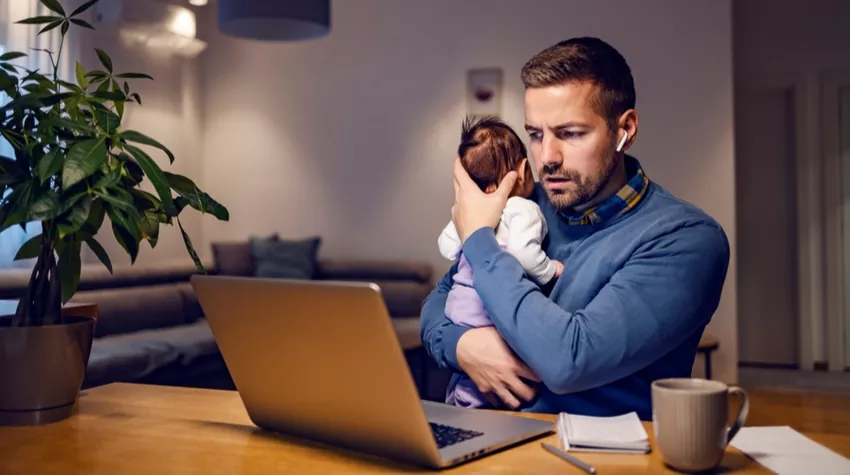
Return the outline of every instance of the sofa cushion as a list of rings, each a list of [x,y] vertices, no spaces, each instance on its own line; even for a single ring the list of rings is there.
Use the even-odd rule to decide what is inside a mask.
[[[258,277],[271,278],[312,279],[316,273],[318,251],[322,239],[316,236],[299,240],[271,239],[252,238],[251,241],[253,258],[255,265],[254,275]]]
[[[329,259],[320,259],[316,278],[322,280],[355,280],[368,281],[383,280],[387,281],[394,280],[407,280],[429,284],[433,274],[431,266],[427,263],[418,261],[351,259]]]
[[[136,381],[169,366],[189,366],[195,361],[207,356],[219,354],[219,350],[206,320],[202,319],[194,323],[167,328],[139,331],[132,333],[108,336],[96,339],[93,343],[85,380],[85,387],[91,387],[118,381]]]
[[[156,285],[110,289],[78,291],[71,302],[92,303],[98,304],[98,320],[95,327],[95,336],[98,337],[147,329],[169,327],[187,323],[184,300],[179,284],[162,284]]]
[[[252,246],[250,242],[233,242],[211,243],[214,265],[218,274],[231,276],[253,276],[255,265],[252,250]]]

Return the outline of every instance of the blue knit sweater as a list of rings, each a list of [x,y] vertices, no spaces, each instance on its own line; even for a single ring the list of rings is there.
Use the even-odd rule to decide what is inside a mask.
[[[689,377],[701,335],[717,308],[728,267],[730,250],[726,235],[718,223],[696,207],[678,199],[651,181],[646,194],[635,207],[602,223],[583,225],[568,224],[549,202],[544,190],[537,184],[532,199],[540,205],[548,224],[549,234],[543,248],[550,257],[564,262],[564,273],[556,282],[542,289],[529,280],[514,257],[500,249],[491,228],[481,229],[469,236],[462,249],[473,269],[475,286],[497,330],[521,360],[527,363],[542,380],[536,399],[522,408],[527,411],[554,413],[559,412],[604,416],[636,411],[642,420],[651,420],[651,381],[668,377]],[[461,335],[470,328],[454,324],[445,317],[445,304],[455,266],[444,276],[422,306],[421,336],[427,350],[440,366],[459,371],[455,347]]]

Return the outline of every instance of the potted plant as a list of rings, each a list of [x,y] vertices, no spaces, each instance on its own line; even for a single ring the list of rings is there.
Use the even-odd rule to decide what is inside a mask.
[[[42,233],[22,245],[15,259],[36,259],[25,295],[18,302],[15,313],[0,319],[0,424],[36,424],[64,419],[71,415],[85,375],[95,322],[94,317],[63,315],[63,307],[75,293],[81,276],[81,248],[84,242],[112,273],[111,259],[96,238],[107,216],[112,232],[134,265],[142,240],[155,247],[160,226],[178,224],[187,250],[201,273],[205,271],[178,216],[187,207],[228,221],[228,211],[186,177],[164,171],[142,146],[158,148],[173,163],[175,156],[161,143],[139,132],[122,128],[125,107],[141,106],[141,97],[133,91],[128,81],[153,79],[144,73],[116,73],[108,53],[95,49],[103,69],[86,70],[76,62],[76,82],[64,81],[57,75],[67,32],[73,27],[95,29],[79,16],[99,1],[90,0],[68,14],[58,0],[39,0],[54,15],[33,17],[16,23],[41,27],[39,34],[59,28],[62,36],[58,51],[38,51],[49,56],[53,69],[48,76],[16,66],[13,61],[26,55],[21,52],[8,52],[0,56],[0,88],[10,99],[1,109],[0,135],[12,145],[15,157],[0,157],[0,231],[40,221]],[[152,185],[152,193],[141,189],[146,182]]]

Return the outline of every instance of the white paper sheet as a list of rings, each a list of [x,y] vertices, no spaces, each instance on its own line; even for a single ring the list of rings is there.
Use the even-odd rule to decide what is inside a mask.
[[[792,428],[785,426],[770,426],[766,427],[743,427],[729,444],[745,453],[770,470],[780,475],[850,475],[850,460],[815,442]]]

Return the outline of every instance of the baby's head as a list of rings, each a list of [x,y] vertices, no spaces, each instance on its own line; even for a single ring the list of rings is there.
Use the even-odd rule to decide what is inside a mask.
[[[463,123],[461,142],[458,151],[462,164],[473,181],[486,193],[494,192],[506,175],[511,171],[517,171],[517,181],[509,196],[529,197],[533,191],[534,181],[526,159],[526,149],[516,132],[496,117],[468,118]]]

